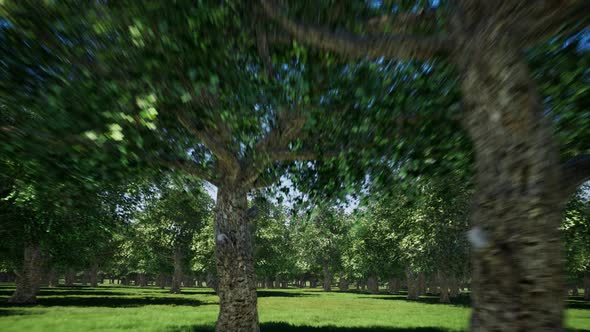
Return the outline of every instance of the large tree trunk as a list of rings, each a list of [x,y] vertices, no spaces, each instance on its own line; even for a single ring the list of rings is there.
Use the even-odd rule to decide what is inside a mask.
[[[408,290],[407,295],[407,299],[410,300],[418,300],[419,298],[419,290],[418,273],[414,272],[410,267],[406,267],[406,281]]]
[[[329,268],[329,262],[326,258],[323,262],[322,266],[323,272],[323,290],[326,292],[330,292],[331,290],[332,279],[332,275]]]
[[[247,195],[245,191],[229,186],[220,186],[218,190],[215,220],[216,262],[219,280],[220,311],[216,326],[216,332],[259,332],[259,325],[257,307],[256,280],[254,268],[252,237],[252,226],[246,216],[247,202]]]
[[[40,246],[37,244],[29,244],[25,246],[22,265],[20,269],[16,273],[17,276],[16,281],[16,288],[8,302],[18,304],[29,304],[36,303],[36,296],[39,290],[39,284],[41,281],[42,259]]]
[[[173,255],[173,263],[174,269],[171,288],[170,292],[174,294],[181,294],[181,285],[183,278],[183,256],[181,248],[175,248]]]
[[[476,155],[476,191],[471,219],[470,240],[473,246],[473,309],[471,331],[563,331],[563,297],[564,281],[562,269],[562,245],[558,228],[561,218],[562,200],[559,183],[560,175],[557,153],[548,121],[543,118],[541,105],[517,41],[511,40],[511,32],[501,30],[501,24],[474,20],[473,24],[485,24],[463,32],[468,39],[459,44],[455,58],[462,70],[463,103],[467,113],[466,126],[474,144]]]
[[[379,292],[379,287],[378,278],[376,274],[372,273],[368,275],[367,282],[367,287],[371,294],[378,294]]]

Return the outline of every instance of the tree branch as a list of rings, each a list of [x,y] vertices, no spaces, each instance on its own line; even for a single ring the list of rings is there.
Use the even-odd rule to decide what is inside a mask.
[[[575,192],[576,189],[582,184],[590,179],[590,154],[585,154],[573,158],[566,162],[562,167],[562,181],[561,181],[564,194],[568,197]]]
[[[450,50],[453,40],[449,37],[444,35],[428,36],[414,36],[402,34],[374,35],[359,35],[344,31],[333,32],[325,28],[302,23],[291,20],[281,14],[281,9],[269,0],[260,0],[268,16],[276,21],[298,40],[318,48],[339,53],[350,58],[362,58],[367,57],[371,58],[388,57],[403,59],[429,59],[441,53],[445,53]]]
[[[590,2],[575,0],[565,3],[561,2],[542,2],[537,7],[533,8],[526,13],[527,19],[520,20],[520,24],[516,28],[516,30],[525,31],[524,38],[525,45],[529,46],[561,33],[571,35],[581,31],[590,25]]]
[[[217,140],[218,139],[205,130],[198,129],[194,124],[187,116],[185,111],[181,110],[173,110],[174,113],[181,124],[181,125],[207,146],[219,161],[224,171],[229,172],[226,174],[231,177],[235,176],[239,170],[239,163],[237,158],[233,155],[229,149]]]
[[[160,159],[155,162],[161,165],[172,169],[179,170],[191,175],[196,176],[213,184],[217,184],[218,180],[214,177],[212,169],[199,167],[195,163],[185,160],[176,160],[172,161],[168,160],[162,160]]]

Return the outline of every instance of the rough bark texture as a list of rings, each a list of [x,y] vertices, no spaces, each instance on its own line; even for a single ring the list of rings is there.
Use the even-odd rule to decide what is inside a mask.
[[[220,186],[218,189],[215,222],[216,262],[219,280],[220,311],[216,326],[216,332],[255,332],[259,331],[257,305],[256,282],[254,267],[252,240],[252,226],[246,217],[247,203],[246,191],[230,186]]]
[[[367,279],[367,287],[371,294],[378,294],[379,292],[379,287],[378,278],[376,274],[370,274]]]
[[[41,281],[42,259],[40,246],[37,244],[28,244],[24,250],[23,260],[21,268],[16,273],[17,276],[16,281],[16,289],[8,301],[9,303],[22,304],[31,304],[36,303],[36,296],[39,290],[39,284]]]
[[[549,123],[543,117],[538,95],[522,54],[515,41],[510,39],[513,31],[504,31],[503,22],[496,17],[482,20],[474,15],[463,19],[457,35],[464,36],[454,57],[462,72],[463,102],[467,112],[466,127],[472,139],[476,153],[476,191],[471,219],[472,225],[470,236],[473,247],[473,309],[471,331],[563,331],[563,298],[562,248],[558,228],[561,218],[561,200],[559,186],[560,169]]]
[[[184,276],[183,271],[183,257],[182,252],[179,248],[175,248],[173,255],[173,261],[174,269],[171,288],[170,293],[177,294],[181,293],[181,284]]]
[[[331,292],[332,275],[329,268],[329,262],[328,260],[324,260],[322,265],[323,271],[323,290],[326,292]]]

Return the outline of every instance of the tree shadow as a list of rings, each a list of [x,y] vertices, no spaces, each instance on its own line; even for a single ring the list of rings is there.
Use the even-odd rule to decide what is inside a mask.
[[[569,309],[584,309],[589,310],[590,308],[590,301],[586,300],[584,300],[582,296],[569,296],[566,302],[566,307]]]
[[[190,298],[172,297],[111,297],[105,296],[103,297],[40,297],[34,305],[46,307],[59,306],[97,307],[134,307],[152,305],[167,305],[190,306],[212,305],[219,303],[209,302],[205,302]],[[24,307],[33,305],[26,305],[12,304],[5,302],[0,302],[0,307]]]
[[[305,293],[299,292],[295,292],[275,291],[257,291],[257,295],[259,298],[270,297],[306,297],[319,296],[316,294]]]
[[[268,332],[350,332],[419,332],[447,332],[451,330],[435,327],[399,328],[391,327],[344,327],[328,326],[316,327],[305,325],[294,325],[282,322],[270,322],[266,323],[261,323],[260,326],[261,331]],[[199,332],[213,332],[215,327],[200,325],[202,326],[179,327],[175,327],[167,331],[170,332],[178,332],[182,331]]]
[[[424,304],[449,305],[459,306],[464,307],[471,307],[471,300],[469,296],[461,295],[457,297],[450,299],[450,303],[441,303],[438,296],[422,296],[417,300],[409,300],[403,295],[378,295],[376,294],[372,296],[364,296],[360,298],[365,298],[387,300],[392,300],[399,301],[412,302]]]

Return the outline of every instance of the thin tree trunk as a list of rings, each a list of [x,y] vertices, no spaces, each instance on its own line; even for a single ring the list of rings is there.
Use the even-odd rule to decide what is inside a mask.
[[[173,263],[174,269],[171,288],[170,292],[174,294],[181,294],[181,283],[183,279],[183,257],[182,250],[178,247],[174,249],[173,258]]]
[[[457,278],[456,276],[452,276],[449,280],[450,293],[449,294],[450,298],[456,298],[459,296],[460,292],[460,290],[458,284]]]
[[[9,303],[22,304],[31,304],[36,303],[36,296],[39,290],[39,284],[41,280],[42,259],[40,246],[37,244],[29,244],[25,246],[22,265],[18,272],[16,272],[17,277],[16,280],[16,289],[8,301]]]
[[[322,265],[323,271],[323,290],[326,292],[330,292],[331,290],[332,276],[329,267],[329,262],[328,260],[324,260]]]
[[[463,104],[467,118],[465,123],[476,152],[476,191],[471,218],[470,240],[473,246],[473,311],[470,331],[563,331],[563,296],[564,280],[562,271],[563,251],[559,230],[563,198],[559,182],[561,171],[550,125],[543,115],[540,100],[521,51],[509,32],[501,31],[502,24],[491,20],[475,22],[483,25],[465,35],[468,39],[459,44],[458,52],[454,57],[462,71]]]
[[[219,292],[219,281],[216,276],[211,273],[208,273],[206,279],[206,285],[208,288],[212,288],[218,295]]]
[[[257,306],[256,279],[254,268],[252,237],[252,226],[246,216],[247,202],[247,192],[231,186],[218,186],[215,222],[216,262],[219,280],[220,311],[216,326],[216,332],[234,331],[239,332],[259,332],[259,326]]]
[[[424,272],[420,272],[418,275],[418,295],[425,295],[426,293],[426,276]]]
[[[163,273],[159,273],[156,277],[156,287],[159,287],[161,289],[165,288],[165,277]]]
[[[66,270],[65,277],[65,286],[73,286],[75,282],[76,277],[76,273],[73,269],[69,268]]]
[[[142,287],[147,287],[148,283],[147,277],[145,273],[144,272],[140,272],[142,273],[139,273],[139,286]]]

